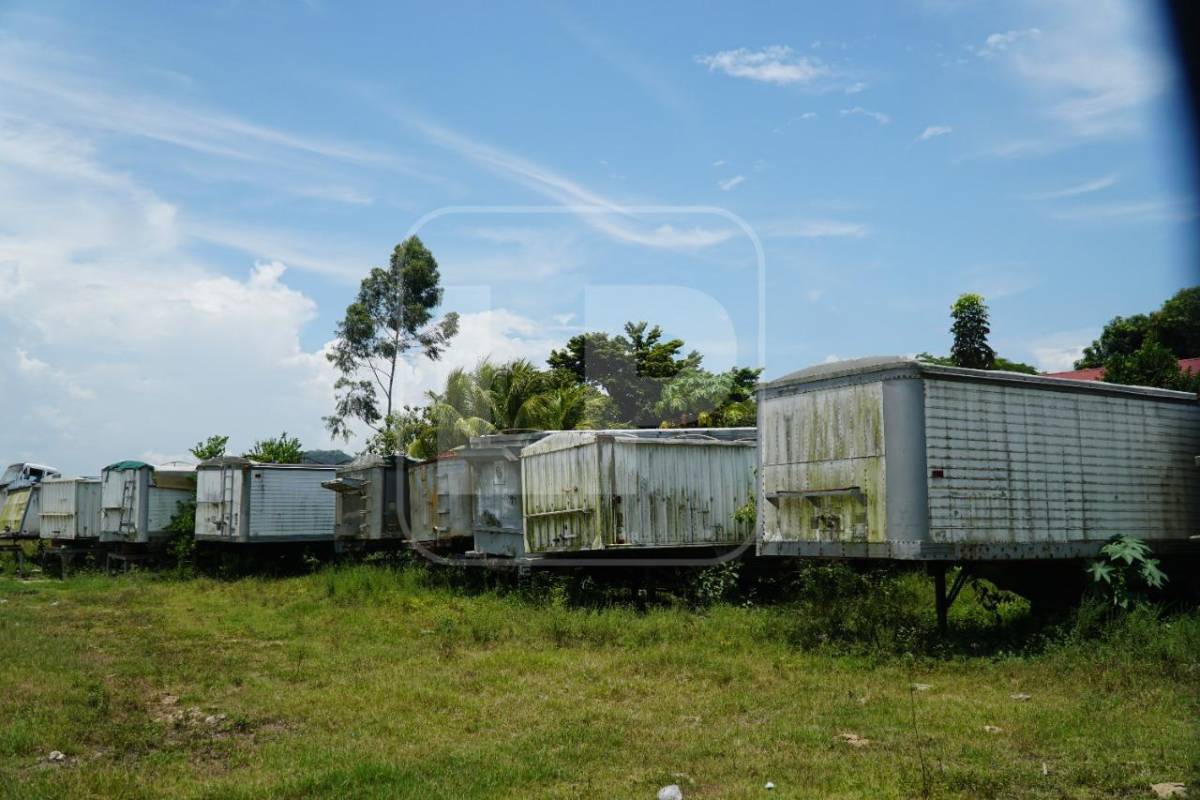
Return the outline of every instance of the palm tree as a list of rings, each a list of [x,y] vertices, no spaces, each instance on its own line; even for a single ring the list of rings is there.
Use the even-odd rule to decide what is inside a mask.
[[[547,430],[573,430],[583,422],[589,409],[590,388],[580,384],[554,386],[530,398],[525,407],[529,426]]]

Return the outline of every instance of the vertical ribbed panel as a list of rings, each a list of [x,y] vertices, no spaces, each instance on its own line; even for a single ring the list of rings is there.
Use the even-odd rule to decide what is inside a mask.
[[[248,536],[251,541],[258,539],[287,540],[332,540],[334,535],[334,494],[320,485],[323,481],[333,479],[336,474],[336,468],[273,468],[267,465],[254,465],[245,470],[249,477],[249,503]]]
[[[926,425],[931,537],[938,542],[996,543],[1102,540],[1121,533],[1150,539],[1185,538],[1198,532],[1200,513],[1195,456],[1200,454],[1200,409],[1195,405],[1147,398],[1028,388],[1021,386],[926,379]]]

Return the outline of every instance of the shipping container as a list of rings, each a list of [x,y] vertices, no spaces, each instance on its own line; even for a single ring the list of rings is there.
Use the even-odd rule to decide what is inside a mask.
[[[40,483],[8,490],[5,494],[3,503],[0,507],[0,533],[12,536],[35,537],[39,535],[40,527]]]
[[[990,560],[1064,558],[1094,555],[1102,543],[1120,533],[1142,538],[1158,551],[1186,548],[1200,530],[1200,499],[1194,455],[1200,451],[1200,407],[1194,394],[1150,388],[939,366],[888,356],[808,368],[763,385],[759,390],[760,488],[757,501],[761,554],[935,560]]]
[[[195,500],[195,470],[191,467],[158,467],[135,459],[115,463],[105,468],[101,476],[101,541],[145,544],[168,535],[167,526],[175,515],[181,503]]]
[[[436,458],[410,465],[408,472],[411,535],[414,542],[444,546],[455,545],[472,540],[472,500],[469,473],[467,463],[457,450],[441,454]]]
[[[335,466],[259,463],[236,457],[222,457],[202,462],[197,469],[197,502],[195,535],[197,541],[236,543],[240,544],[333,541],[335,496],[321,484],[337,476]]]
[[[496,434],[473,437],[460,453],[470,466],[472,505],[473,548],[476,553],[492,556],[519,557],[524,555],[524,546],[520,455],[523,448],[547,436],[547,432],[525,432]]]
[[[364,455],[350,463],[338,467],[335,478],[322,482],[325,489],[334,491],[335,505],[335,537],[341,540],[376,541],[403,539],[409,523],[408,470],[410,459],[402,455],[379,456],[375,455]]]
[[[753,526],[734,519],[738,509],[748,505],[754,496],[755,428],[633,431],[560,431],[524,448],[521,457],[526,552],[539,553],[733,546],[752,541]]]
[[[101,481],[97,478],[60,478],[44,480],[41,485],[40,510],[41,522],[40,537],[47,540],[64,541],[99,540],[101,524]]]

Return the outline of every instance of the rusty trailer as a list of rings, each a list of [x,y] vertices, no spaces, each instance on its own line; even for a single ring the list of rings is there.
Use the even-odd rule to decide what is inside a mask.
[[[366,453],[350,463],[338,467],[335,478],[322,482],[324,489],[335,491],[334,522],[335,537],[338,541],[353,542],[402,542],[409,525],[409,501],[408,470],[411,460],[403,455],[380,456]]]
[[[521,459],[526,552],[538,554],[660,550],[699,547],[732,547],[752,541],[753,527],[735,519],[735,512],[753,499],[756,431],[752,428],[605,431],[566,431],[553,434],[523,449]]]
[[[439,547],[457,547],[472,540],[472,500],[467,462],[461,456],[461,449],[440,454],[435,458],[409,465],[408,475],[411,541],[416,544]]]

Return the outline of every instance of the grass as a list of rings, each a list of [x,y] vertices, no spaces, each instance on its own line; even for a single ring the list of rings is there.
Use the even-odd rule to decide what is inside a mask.
[[[794,603],[764,607],[583,608],[571,605],[556,588],[537,601],[517,592],[469,592],[416,567],[361,565],[278,579],[164,579],[142,573],[113,579],[86,574],[65,582],[0,580],[0,794],[6,797],[383,798],[653,798],[660,786],[677,782],[687,798],[761,798],[770,780],[776,797],[1148,797],[1151,782],[1200,782],[1200,617],[1194,611],[1166,619],[1142,610],[1111,623],[1075,621],[1031,632],[1020,610],[994,616],[968,595],[953,609],[955,633],[947,643],[932,642],[932,595],[923,575],[887,579],[880,590],[841,598],[854,621],[836,626],[837,596],[824,589]],[[906,625],[917,630],[888,637],[878,630]],[[838,738],[849,732],[870,741],[857,747]],[[872,602],[883,623],[870,624]]]

